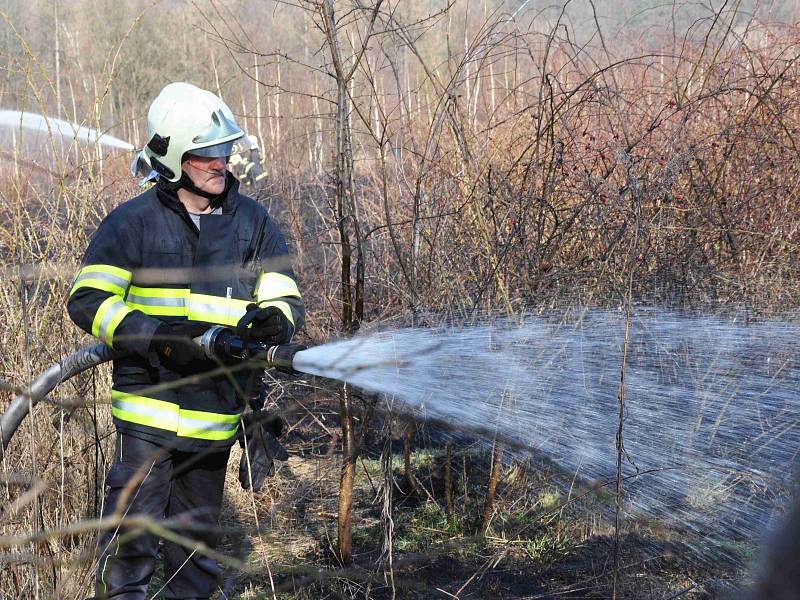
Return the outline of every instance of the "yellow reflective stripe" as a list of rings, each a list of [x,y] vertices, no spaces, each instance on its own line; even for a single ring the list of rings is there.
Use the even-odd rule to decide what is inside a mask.
[[[173,403],[112,390],[112,414],[119,419],[130,422],[175,432],[178,428],[179,418],[179,406]]]
[[[79,289],[87,287],[104,291],[114,294],[121,297],[125,295],[125,289],[111,282],[93,278],[83,278],[85,279],[76,280],[70,291],[70,296],[76,292]]]
[[[207,421],[215,423],[230,424],[238,424],[240,420],[240,414],[225,414],[191,410],[187,409],[181,409],[180,412],[182,418]]]
[[[210,440],[224,440],[235,436],[239,430],[240,414],[223,414],[200,411],[180,409],[178,404],[112,390],[112,414],[119,419],[133,423],[173,432],[180,437],[185,437]]]
[[[241,317],[245,314],[249,301],[225,298],[214,296],[194,293],[189,296],[188,318],[191,320],[200,321],[224,325],[236,325]]]
[[[131,309],[138,310],[150,316],[170,316],[179,317],[186,316],[186,310],[185,306],[173,307],[156,306],[141,304],[133,302],[125,302]]]
[[[177,430],[169,427],[165,427],[168,423],[162,418],[125,410],[115,405],[112,405],[112,416],[113,416],[123,421],[160,429],[165,429],[173,432]]]
[[[235,327],[239,320],[244,313],[238,316],[232,314],[228,315],[222,315],[212,312],[208,312],[200,310],[194,310],[189,313],[188,318],[189,320],[228,326]]]
[[[129,289],[129,295],[135,295],[150,298],[187,298],[191,291],[187,288],[165,288],[143,287],[132,285]]]
[[[130,401],[143,406],[167,412],[173,412],[177,415],[180,409],[178,404],[166,401],[115,390],[111,390],[112,402],[115,400],[122,401]]]
[[[98,309],[93,320],[92,327],[92,334],[113,348],[113,336],[117,327],[124,317],[133,311],[117,296],[111,296],[104,301]]]
[[[167,316],[185,316],[193,320],[225,325],[236,325],[241,317],[245,314],[249,301],[202,294],[191,293],[189,289],[183,288],[142,288],[132,285],[125,300],[128,306],[150,315]]]
[[[286,302],[282,301],[268,301],[259,303],[260,307],[273,306],[279,308],[293,326],[295,325],[294,319],[290,305]]]
[[[112,265],[100,264],[92,264],[84,266],[79,272],[78,276],[89,272],[96,273],[104,273],[116,276],[129,282],[132,277],[132,272]]]
[[[228,431],[217,431],[193,428],[182,427],[177,433],[177,437],[184,437],[217,441],[229,439],[235,436],[238,430],[238,424],[237,427]]]
[[[87,265],[80,269],[74,281],[70,292],[70,296],[79,289],[87,287],[98,289],[112,293],[123,297],[132,277],[132,272],[110,265],[97,265]]]
[[[263,172],[255,177],[256,181],[258,181],[267,176],[267,172]]]
[[[192,293],[186,288],[150,288],[130,286],[124,302],[132,309],[139,310],[147,315],[186,317],[191,320],[231,326],[236,325],[245,312],[250,301],[203,294]],[[261,274],[257,286],[257,299],[261,301],[284,297],[300,297],[300,293],[294,280],[287,276],[273,272]],[[265,304],[279,307],[292,324],[294,320],[289,304],[278,300],[274,300]]]
[[[178,437],[191,437],[212,440],[223,440],[234,436],[238,431],[240,419],[240,415],[220,414],[189,410],[180,410],[181,419],[177,433]]]
[[[165,316],[186,316],[188,300],[191,291],[186,288],[146,288],[135,286],[131,286],[126,297],[126,304],[133,309],[139,310],[148,315]]]
[[[277,272],[262,272],[255,287],[255,296],[258,301],[265,300],[270,300],[283,297],[302,297],[296,283],[292,278]]]

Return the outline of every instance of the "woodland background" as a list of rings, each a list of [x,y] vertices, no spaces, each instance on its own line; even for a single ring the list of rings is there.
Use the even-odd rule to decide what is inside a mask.
[[[630,301],[687,309],[745,306],[760,316],[795,309],[800,291],[798,177],[800,2],[576,0],[564,3],[485,0],[368,0],[6,1],[0,9],[0,107],[39,113],[100,129],[142,147],[149,103],[167,82],[184,80],[218,92],[234,110],[241,126],[259,138],[269,178],[259,194],[288,237],[308,312],[305,339],[314,344],[367,327],[508,315],[575,306],[621,306]],[[726,567],[700,575],[662,548],[659,561],[637,561],[640,543],[654,532],[628,531],[633,566],[625,579],[606,562],[611,528],[590,501],[564,501],[562,476],[547,466],[503,461],[503,448],[445,436],[436,429],[381,410],[380,399],[351,396],[328,382],[278,380],[272,392],[290,420],[292,458],[267,491],[254,497],[232,488],[226,505],[228,597],[545,597],[549,593],[585,597],[667,597],[677,588],[700,594],[696,581],[734,576]],[[132,154],[0,125],[0,248],[5,276],[0,281],[1,407],[41,370],[88,340],[68,321],[63,303],[82,252],[100,218],[139,189],[127,171]],[[99,508],[109,449],[108,371],[101,369],[60,388],[49,404],[37,407],[2,461],[0,597],[80,597],[90,594],[92,526]]]

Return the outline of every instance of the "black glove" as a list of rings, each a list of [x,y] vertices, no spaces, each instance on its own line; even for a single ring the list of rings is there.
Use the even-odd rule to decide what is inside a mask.
[[[239,439],[244,448],[239,467],[239,481],[244,490],[249,490],[252,476],[252,486],[254,493],[260,491],[267,477],[273,476],[275,472],[274,460],[286,461],[289,457],[287,450],[277,440],[283,431],[284,422],[278,415],[263,410],[246,414],[242,417],[246,435]],[[249,473],[248,470],[248,455],[249,457]]]
[[[180,322],[164,323],[157,328],[150,342],[149,350],[157,355],[160,363],[169,369],[182,374],[192,374],[210,367],[211,362],[205,355],[202,349],[193,339],[202,335],[211,325],[190,321],[178,321]]]
[[[241,318],[236,327],[236,333],[242,339],[278,345],[290,341],[293,333],[293,327],[281,310],[274,306],[263,307],[256,303],[252,303],[247,306],[247,312]]]

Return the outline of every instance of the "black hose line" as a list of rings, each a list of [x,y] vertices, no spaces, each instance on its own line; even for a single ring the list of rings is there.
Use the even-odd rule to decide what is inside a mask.
[[[4,455],[5,451],[13,436],[30,409],[46,396],[59,384],[86,370],[111,360],[115,352],[106,344],[101,343],[84,347],[69,355],[59,362],[52,365],[35,379],[26,389],[15,397],[0,418],[0,438],[2,445],[0,452],[0,460]]]
[[[15,397],[0,418],[1,460],[12,438],[31,408],[44,398],[59,384],[86,370],[111,360],[118,355],[106,344],[100,343],[85,347],[69,355],[59,362],[52,365],[35,379],[25,390]],[[196,340],[210,358],[224,356],[229,359],[242,360],[254,359],[264,361],[267,367],[274,367],[291,374],[296,374],[292,367],[292,359],[297,352],[305,350],[307,346],[299,345],[269,346],[263,343],[242,341],[230,329],[222,327],[212,327],[204,335]]]

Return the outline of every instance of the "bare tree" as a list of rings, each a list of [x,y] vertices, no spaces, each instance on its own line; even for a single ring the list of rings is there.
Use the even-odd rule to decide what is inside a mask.
[[[360,45],[348,56],[344,53],[340,39],[342,29],[338,21],[334,0],[322,0],[314,3],[330,56],[336,88],[334,194],[335,214],[341,248],[341,315],[342,331],[350,335],[357,330],[364,318],[364,243],[359,214],[359,206],[353,179],[353,152],[351,130],[351,106],[349,87],[375,32],[375,25],[383,0],[376,0],[372,6],[366,7],[359,2],[352,3],[350,9],[356,20],[353,26],[359,34]],[[352,554],[351,522],[356,460],[358,452],[354,430],[352,398],[345,383],[340,391],[340,412],[342,428],[343,458],[339,492],[338,541],[340,558],[345,565],[350,562]],[[359,13],[366,13],[364,29],[360,29]],[[353,281],[353,266],[355,271],[355,280]]]

